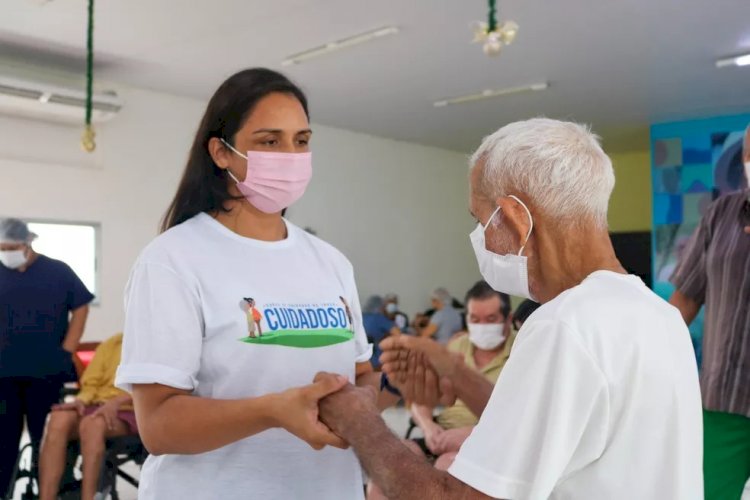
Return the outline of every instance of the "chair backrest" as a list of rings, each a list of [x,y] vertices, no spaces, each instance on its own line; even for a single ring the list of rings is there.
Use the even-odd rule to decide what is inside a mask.
[[[93,358],[96,350],[100,343],[101,342],[85,342],[80,344],[73,359],[78,379],[80,380],[85,370],[88,366]]]

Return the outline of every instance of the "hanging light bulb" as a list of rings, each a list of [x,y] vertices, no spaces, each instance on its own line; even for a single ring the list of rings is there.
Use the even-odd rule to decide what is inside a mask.
[[[503,47],[512,43],[516,38],[519,28],[518,24],[513,21],[506,21],[498,25],[496,18],[496,0],[489,0],[489,9],[488,22],[479,22],[475,25],[474,32],[474,43],[482,43],[484,53],[489,56],[496,56],[502,51]]]
[[[484,43],[483,48],[484,53],[489,56],[496,56],[501,52],[504,45],[500,34],[496,32],[491,32],[493,33],[489,33]]]
[[[508,45],[512,43],[516,37],[518,32],[519,27],[518,24],[513,21],[506,21],[501,27],[499,31],[501,39],[504,45]]]

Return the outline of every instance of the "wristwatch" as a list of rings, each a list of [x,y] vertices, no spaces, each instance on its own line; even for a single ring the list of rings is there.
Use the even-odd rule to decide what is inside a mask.
[[[387,375],[383,372],[381,376],[380,388],[381,392],[385,389],[392,394],[397,395],[395,396],[401,397],[401,393],[397,388],[392,386],[389,382]]]

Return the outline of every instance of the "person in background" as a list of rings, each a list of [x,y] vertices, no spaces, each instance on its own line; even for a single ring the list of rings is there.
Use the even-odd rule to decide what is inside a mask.
[[[444,349],[461,357],[467,366],[479,372],[493,384],[497,381],[502,369],[509,357],[514,338],[511,331],[510,299],[508,295],[494,290],[482,279],[467,292],[465,301],[467,312],[466,317],[468,333],[456,335]],[[459,399],[453,405],[444,409],[433,419],[433,407],[416,404],[412,404],[410,409],[413,419],[423,432],[425,438],[406,441],[407,446],[420,456],[427,455],[434,459],[434,466],[441,470],[447,470],[452,463],[458,451],[478,421],[478,417]],[[368,487],[368,500],[386,499],[379,487],[371,481]]]
[[[467,293],[465,302],[467,309],[466,320],[469,334],[455,335],[446,347],[447,351],[459,354],[468,367],[472,368],[483,374],[487,380],[494,384],[510,354],[513,338],[509,337],[511,323],[510,300],[508,295],[494,290],[483,280],[476,283]],[[411,408],[414,419],[424,432],[426,444],[430,451],[437,456],[448,454],[453,455],[444,458],[452,462],[453,457],[478,421],[478,417],[459,398],[454,405],[442,410],[437,417],[437,422],[433,421],[433,408],[415,404]]]
[[[419,337],[433,338],[440,343],[446,344],[454,334],[462,330],[463,325],[461,315],[458,310],[453,307],[453,299],[448,291],[441,287],[434,290],[431,297],[431,303],[435,311],[430,318],[428,323],[424,326],[424,324],[415,323],[415,328]]]
[[[676,288],[669,302],[678,308],[687,324],[691,324],[701,307],[705,306],[703,334],[701,381],[703,404],[705,498],[709,500],[720,498],[739,498],[750,473],[750,188],[740,192],[721,197],[708,208],[671,278]],[[746,180],[750,185],[750,125],[744,135],[743,152]]]
[[[4,498],[9,488],[12,473],[17,457],[25,419],[33,446],[35,463],[50,407],[58,401],[64,383],[76,378],[72,357],[83,334],[90,303],[94,297],[68,265],[35,252],[31,244],[36,237],[22,220],[9,218],[0,221],[0,498]]]
[[[387,317],[385,313],[385,304],[382,297],[375,295],[369,297],[363,308],[363,324],[368,340],[373,346],[373,353],[371,361],[374,367],[379,367],[379,355],[380,357],[379,343],[385,338],[390,335],[400,335],[401,331],[392,320]]]
[[[137,434],[137,426],[130,395],[114,386],[115,374],[121,358],[122,333],[113,336],[101,343],[80,381],[81,389],[73,401],[52,406],[42,443],[39,468],[40,500],[57,500],[60,483],[66,464],[66,456],[68,441],[79,438],[82,460],[82,479],[81,500],[93,500],[96,493],[107,438]]]
[[[540,306],[542,305],[530,299],[526,299],[519,304],[512,316],[512,324],[517,333],[526,321]]]
[[[395,324],[402,332],[406,332],[409,327],[409,319],[407,315],[399,309],[399,297],[394,293],[387,293],[384,298],[386,316],[395,323]]]

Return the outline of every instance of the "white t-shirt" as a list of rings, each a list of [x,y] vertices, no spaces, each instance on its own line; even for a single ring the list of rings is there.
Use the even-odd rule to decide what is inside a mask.
[[[697,367],[688,331],[678,311],[650,291],[637,277],[599,271],[537,310],[524,324],[478,425],[464,444],[449,472],[466,484],[492,497],[513,500],[536,499],[575,500],[686,500],[703,498],[702,463],[702,414]]]
[[[156,383],[193,391],[196,396],[220,399],[251,398],[311,383],[318,371],[341,373],[353,381],[356,362],[367,362],[372,354],[362,326],[360,307],[351,263],[333,247],[286,221],[289,236],[280,242],[264,242],[239,236],[203,213],[158,236],[141,254],[132,271],[126,292],[126,315],[122,359],[116,378],[117,386],[129,391],[131,384]],[[150,456],[144,465],[140,480],[139,499],[220,499],[228,498],[287,499],[354,499],[363,498],[361,469],[353,451],[327,447],[319,452],[283,429],[271,429],[211,452],[195,455]]]

